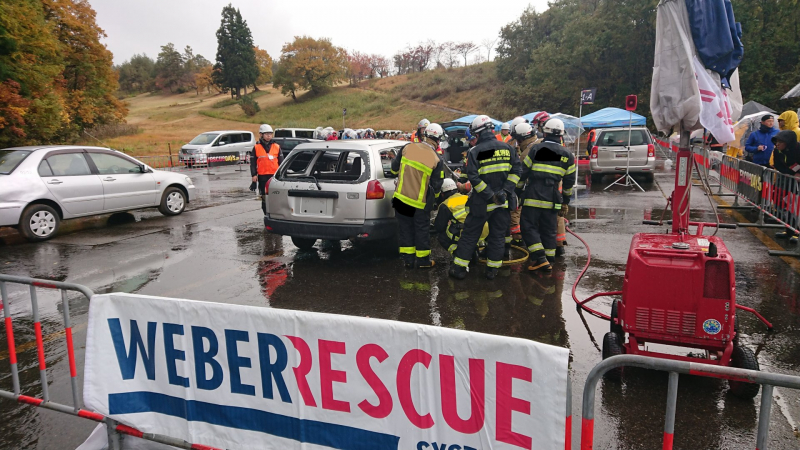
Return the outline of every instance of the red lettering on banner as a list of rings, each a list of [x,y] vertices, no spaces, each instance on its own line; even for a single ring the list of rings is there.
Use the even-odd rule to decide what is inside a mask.
[[[439,355],[442,410],[445,421],[455,431],[466,434],[474,434],[482,429],[484,422],[485,381],[484,360],[469,358],[470,399],[471,409],[470,417],[465,421],[458,416],[454,357],[449,355]]]
[[[518,379],[528,382],[532,382],[532,369],[522,366],[497,362],[496,367],[496,400],[497,404],[496,421],[496,440],[502,442],[514,445],[528,450],[532,448],[532,438],[512,431],[512,412],[514,411],[529,415],[531,411],[531,406],[530,402],[513,397],[513,379]]]
[[[430,414],[420,415],[414,405],[410,387],[412,370],[416,364],[420,363],[426,368],[428,368],[433,357],[423,350],[415,349],[406,353],[402,358],[399,364],[397,372],[396,383],[399,401],[404,412],[411,423],[421,429],[426,429],[431,428],[434,424],[433,418]]]
[[[392,412],[393,403],[391,395],[385,385],[372,369],[370,365],[370,358],[375,357],[380,364],[388,358],[388,354],[383,348],[376,344],[366,344],[358,350],[356,357],[357,366],[362,376],[376,394],[379,402],[377,406],[373,405],[366,400],[364,400],[358,404],[360,409],[373,418],[380,419],[387,417]]]
[[[297,367],[293,368],[294,373],[300,393],[306,406],[317,407],[316,403],[306,378],[312,367],[312,357],[310,348],[306,342],[301,338],[287,335],[286,337],[291,341],[293,345],[300,355],[300,361]]]
[[[331,354],[346,354],[345,342],[319,340],[319,355],[321,398],[322,408],[330,410],[345,412],[350,412],[350,406],[348,402],[334,399],[333,392],[333,382],[346,383],[347,376],[345,371],[337,370],[332,370],[331,359]]]

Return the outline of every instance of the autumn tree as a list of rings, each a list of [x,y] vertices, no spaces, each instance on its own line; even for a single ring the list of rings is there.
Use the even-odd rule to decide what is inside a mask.
[[[348,60],[346,51],[333,45],[328,38],[315,39],[307,36],[295,37],[294,41],[283,46],[279,67],[280,77],[277,76],[273,83],[274,87],[280,87],[284,95],[291,94],[296,101],[296,93],[297,89],[309,90],[316,94],[321,93],[347,77]]]
[[[210,94],[212,89],[216,89],[213,79],[213,66],[209,65],[204,67],[194,74],[194,83],[196,87],[198,95],[200,91],[205,90]]]
[[[135,54],[128,60],[124,62],[115,68],[117,72],[119,80],[120,90],[124,92],[131,93],[149,91],[155,88],[155,61],[144,54]]]
[[[258,85],[266,84],[272,80],[273,72],[272,68],[273,66],[273,60],[266,50],[260,49],[257,45],[254,49],[257,67],[258,67],[258,76],[253,86],[254,90],[258,90]]]
[[[360,81],[373,76],[373,69],[371,64],[369,55],[356,51],[347,54],[348,62],[348,68],[347,72],[350,80],[350,85],[355,85]]]
[[[217,39],[218,45],[215,68],[219,71],[215,81],[223,87],[230,89],[231,95],[240,98],[242,89],[246,92],[248,86],[255,83],[259,75],[259,68],[257,64],[253,41],[251,32],[246,22],[242,17],[240,11],[230,4],[223,8],[221,24],[217,32]]]

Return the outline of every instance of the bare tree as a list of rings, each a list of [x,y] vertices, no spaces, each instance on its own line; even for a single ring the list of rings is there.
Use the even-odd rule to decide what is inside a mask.
[[[457,51],[464,59],[464,65],[467,66],[468,64],[468,56],[479,48],[472,42],[468,41],[466,42],[460,43],[456,45]]]
[[[486,61],[491,61],[491,52],[495,47],[498,38],[493,38],[495,39],[486,38],[488,39],[484,39],[481,43],[481,46],[487,50],[487,54]]]
[[[458,59],[460,55],[459,44],[452,42],[447,42],[443,44],[443,51],[444,55],[442,59],[448,69],[451,69],[458,66]]]

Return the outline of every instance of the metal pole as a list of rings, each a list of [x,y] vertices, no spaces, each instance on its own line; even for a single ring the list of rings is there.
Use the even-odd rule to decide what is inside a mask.
[[[669,372],[669,378],[665,424],[663,443],[663,450],[672,450],[673,446],[674,429],[677,397],[678,383],[679,374],[675,372]]]
[[[761,402],[759,417],[757,436],[757,441],[756,450],[767,450],[768,446],[769,422],[770,418],[771,408],[774,386],[766,384],[762,385]]]
[[[20,393],[20,385],[17,360],[12,321],[10,310],[10,303],[7,291],[6,283],[4,281],[0,281],[0,299],[4,316],[8,349],[8,357],[10,364],[12,376],[12,383],[14,395],[18,396]]]

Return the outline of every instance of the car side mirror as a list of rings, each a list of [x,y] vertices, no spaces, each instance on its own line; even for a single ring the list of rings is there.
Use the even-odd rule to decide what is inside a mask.
[[[140,164],[139,167],[141,173],[150,173],[151,171],[146,165],[142,164]]]

